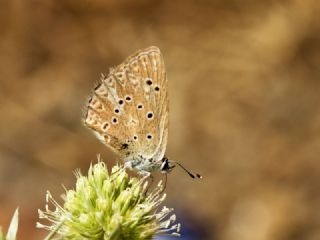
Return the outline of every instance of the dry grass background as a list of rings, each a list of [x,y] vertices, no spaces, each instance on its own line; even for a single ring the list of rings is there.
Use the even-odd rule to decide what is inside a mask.
[[[85,100],[101,72],[108,72],[108,68],[118,64],[134,51],[152,45],[159,46],[163,53],[168,73],[170,89],[170,132],[168,148],[169,156],[202,173],[205,178],[201,181],[192,181],[181,170],[175,170],[169,177],[167,205],[175,207],[182,225],[194,231],[185,233],[185,239],[252,240],[316,240],[320,239],[320,75],[320,3],[316,0],[243,1],[237,0],[190,1],[131,0],[113,1],[86,0],[82,1],[1,0],[0,11],[0,223],[6,228],[16,206],[20,206],[20,220],[19,239],[41,239],[45,232],[35,229],[38,208],[43,208],[45,191],[49,189],[57,196],[63,192],[61,184],[72,187],[74,182],[72,171],[79,167],[85,172],[91,160],[95,161],[97,152],[112,166],[116,157],[82,126],[80,119]]]

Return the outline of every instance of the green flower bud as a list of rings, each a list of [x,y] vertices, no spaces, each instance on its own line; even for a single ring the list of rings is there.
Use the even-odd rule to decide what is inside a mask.
[[[148,184],[142,180],[137,178],[129,178],[123,166],[114,166],[109,174],[104,163],[99,161],[96,165],[91,165],[88,172],[88,176],[83,176],[78,170],[76,173],[77,180],[76,185],[76,190],[67,190],[63,197],[64,203],[61,207],[53,198],[49,191],[47,194],[47,206],[45,211],[39,210],[39,217],[50,221],[48,225],[37,223],[38,228],[43,228],[51,232],[46,239],[52,239],[55,235],[59,235],[60,239],[102,239],[106,240],[123,239],[138,240],[150,239],[157,234],[167,234],[179,236],[180,224],[174,224],[176,215],[172,215],[173,209],[164,207],[159,211],[159,207],[165,199],[165,194],[161,193],[163,187],[161,181],[154,189],[147,191]],[[48,208],[49,204],[54,206],[53,211]]]

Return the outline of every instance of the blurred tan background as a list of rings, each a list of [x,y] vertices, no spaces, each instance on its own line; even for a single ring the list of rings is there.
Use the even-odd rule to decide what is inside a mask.
[[[111,168],[117,158],[83,126],[80,120],[84,103],[101,72],[107,73],[109,68],[120,63],[136,50],[154,45],[162,50],[168,74],[170,89],[170,127],[168,149],[169,157],[182,162],[188,167],[203,174],[204,179],[200,181],[191,180],[181,169],[175,169],[169,176],[166,205],[175,208],[182,227],[183,239],[252,240],[320,240],[320,2],[316,0],[286,0],[272,1],[236,0],[190,1],[131,0],[113,1],[86,0],[82,1],[1,0],[0,11],[0,223],[6,230],[15,208],[20,207],[19,239],[42,239],[46,232],[35,228],[38,207],[44,209],[46,189],[50,190],[57,199],[63,191],[62,184],[72,188],[75,181],[72,170],[79,168],[85,173],[91,161],[95,162],[98,152]]]

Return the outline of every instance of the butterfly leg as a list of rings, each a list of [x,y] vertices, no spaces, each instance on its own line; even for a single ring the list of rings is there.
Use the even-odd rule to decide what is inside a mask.
[[[127,169],[132,170],[133,169],[132,166],[132,162],[130,161],[128,161],[124,163],[124,168]]]
[[[142,181],[143,181],[150,177],[152,179],[153,178],[150,172],[142,170],[141,169],[138,173],[141,177],[142,175]]]
[[[167,172],[165,175],[165,180],[164,185],[160,193],[162,194],[165,190],[166,189],[167,181]]]
[[[152,184],[154,180],[153,177],[150,172],[142,170],[141,170],[137,173],[142,176],[142,181],[144,181],[148,178],[150,177],[151,181],[150,185],[149,183],[148,184],[147,188],[144,194],[146,196],[149,190],[149,188],[151,184]]]

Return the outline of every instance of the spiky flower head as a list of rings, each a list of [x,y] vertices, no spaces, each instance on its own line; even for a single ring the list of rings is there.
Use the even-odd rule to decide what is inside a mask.
[[[102,239],[106,240],[121,239],[141,240],[150,239],[157,234],[167,234],[179,236],[180,224],[174,224],[175,220],[175,215],[171,214],[173,210],[166,207],[159,210],[159,206],[164,201],[166,194],[161,194],[162,186],[161,182],[146,194],[148,183],[135,177],[129,178],[123,166],[114,166],[110,175],[104,163],[100,161],[94,165],[91,165],[88,172],[88,176],[83,176],[78,170],[76,173],[77,181],[75,190],[67,190],[63,197],[64,203],[61,207],[53,198],[49,192],[47,192],[47,202],[45,211],[39,210],[39,218],[50,220],[51,224],[45,225],[37,222],[37,227],[46,229],[51,232],[46,239],[51,239],[55,235],[59,235],[61,239]],[[50,210],[49,205],[53,205],[54,210]]]

